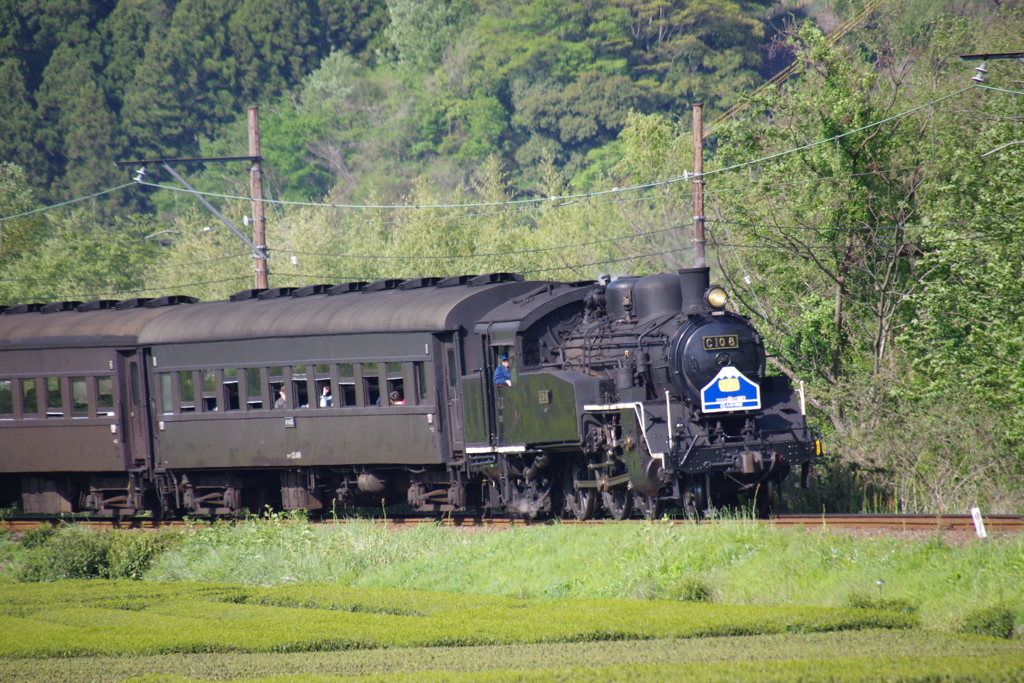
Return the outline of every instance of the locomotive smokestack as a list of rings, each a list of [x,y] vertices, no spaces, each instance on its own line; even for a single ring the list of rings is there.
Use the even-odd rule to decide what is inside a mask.
[[[682,298],[682,312],[688,314],[698,314],[708,309],[704,299],[704,294],[710,284],[710,267],[698,268],[681,269],[678,271]]]

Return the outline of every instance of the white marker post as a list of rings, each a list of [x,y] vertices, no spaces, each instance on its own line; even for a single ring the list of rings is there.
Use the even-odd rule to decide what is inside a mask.
[[[971,507],[971,513],[975,527],[977,536],[982,539],[983,544],[987,544],[987,534],[984,525],[982,515],[978,507]]]

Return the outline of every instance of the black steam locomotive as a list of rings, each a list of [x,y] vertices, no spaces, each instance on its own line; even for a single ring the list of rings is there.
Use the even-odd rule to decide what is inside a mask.
[[[629,517],[636,510],[655,518],[668,504],[697,512],[747,498],[767,513],[781,481],[799,466],[804,486],[820,446],[806,426],[801,398],[785,377],[767,376],[763,340],[745,318],[727,310],[725,290],[709,284],[708,269],[597,283],[528,282],[510,273],[242,291],[225,301],[199,303],[188,297],[24,304],[7,308],[0,317],[0,507],[17,507],[27,514],[91,513],[99,516],[174,515],[231,515],[270,507],[315,510],[406,502],[418,512],[499,512],[519,516]],[[495,370],[502,355],[510,358],[509,381],[495,385]]]

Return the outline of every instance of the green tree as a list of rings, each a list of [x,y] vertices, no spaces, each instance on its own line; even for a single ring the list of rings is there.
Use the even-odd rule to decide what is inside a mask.
[[[45,167],[45,160],[34,144],[36,134],[35,125],[35,113],[31,104],[21,71],[21,64],[18,59],[8,58],[0,61],[0,160],[16,163],[25,169],[30,169],[35,182],[41,182]]]
[[[43,220],[40,215],[10,218],[33,209],[33,194],[24,171],[20,166],[7,162],[0,162],[0,218],[5,219],[0,222],[0,273],[9,273],[12,264],[29,251],[43,235]],[[0,289],[5,288],[4,282],[0,282]],[[0,274],[0,278],[7,277]]]

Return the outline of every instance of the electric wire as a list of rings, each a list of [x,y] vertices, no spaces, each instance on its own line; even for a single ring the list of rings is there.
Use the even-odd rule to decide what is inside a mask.
[[[829,231],[849,231],[853,232],[866,231],[879,231],[903,229],[914,229],[937,228],[1016,219],[1024,218],[1024,214],[1012,214],[1003,216],[983,217],[966,220],[927,224],[893,225],[881,226],[825,227],[780,225],[750,223],[710,219],[705,219],[709,223],[716,223],[726,225],[734,225],[744,227],[786,230]]]
[[[190,266],[202,264],[248,256],[247,252],[238,254],[227,255],[201,260],[170,264],[158,266],[152,266],[124,271],[118,271],[117,276],[127,275],[176,268],[186,268]],[[0,282],[39,282],[60,281],[67,278],[0,278]],[[93,280],[106,279],[101,276],[91,276]],[[90,276],[80,276],[76,274],[74,277],[90,278]]]
[[[339,258],[352,258],[372,260],[408,260],[412,259],[435,260],[448,260],[511,256],[525,254],[564,250],[649,236],[682,229],[679,225],[667,228],[653,231],[613,237],[589,242],[558,246],[523,250],[500,252],[464,254],[391,256],[356,254],[335,254],[320,252],[310,252],[278,249],[279,252],[301,255],[310,255]]]
[[[5,217],[0,217],[0,222],[2,222],[46,211],[94,198],[117,191],[136,184],[132,181],[118,186],[89,195],[35,209],[21,213]]]
[[[705,131],[703,137],[708,137],[715,127],[742,112],[750,106],[750,100],[765,90],[780,84],[791,76],[797,71],[799,63],[795,61],[782,71],[760,86],[743,101],[736,104],[712,122]],[[826,39],[826,44],[831,45],[835,44],[874,10],[881,0],[869,0],[854,17],[848,20],[832,31]]]

